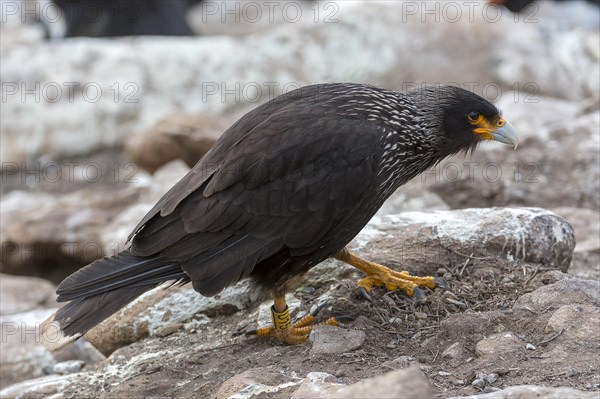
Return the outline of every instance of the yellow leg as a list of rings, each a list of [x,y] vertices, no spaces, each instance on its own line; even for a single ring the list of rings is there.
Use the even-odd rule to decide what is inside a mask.
[[[261,336],[271,336],[277,338],[279,341],[294,345],[303,343],[307,340],[314,326],[323,325],[338,326],[339,322],[333,317],[314,325],[310,325],[314,322],[316,314],[321,308],[291,324],[288,306],[285,301],[285,295],[274,293],[274,304],[271,309],[273,324],[272,326],[263,327],[249,333]]]
[[[397,272],[377,263],[371,262],[354,254],[345,248],[334,254],[335,258],[351,265],[367,274],[367,277],[360,280],[357,285],[369,293],[373,286],[385,286],[389,291],[400,289],[410,296],[415,295],[415,290],[420,286],[424,286],[434,289],[438,283],[434,277],[420,277],[410,275],[407,271]]]

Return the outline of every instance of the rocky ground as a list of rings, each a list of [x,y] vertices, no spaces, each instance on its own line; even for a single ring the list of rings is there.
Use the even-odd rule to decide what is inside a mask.
[[[20,93],[2,105],[2,167],[0,296],[0,398],[76,397],[325,398],[401,397],[552,398],[597,398],[600,392],[600,104],[598,32],[555,19],[525,24],[510,16],[491,24],[477,14],[473,23],[435,23],[407,18],[398,2],[380,2],[368,7],[355,2],[339,8],[336,24],[314,23],[314,18],[288,23],[235,25],[235,35],[190,38],[80,39],[44,42],[35,27],[10,22],[2,26],[2,82],[30,85],[67,82],[98,83],[105,94],[98,103],[64,96],[58,101],[21,100]],[[287,299],[297,318],[324,304],[318,319],[336,316],[342,320],[342,327],[317,327],[306,344],[295,346],[238,334],[269,322],[269,302],[243,283],[214,298],[202,298],[189,287],[152,290],[61,352],[49,353],[36,342],[36,325],[55,310],[54,287],[69,273],[99,257],[122,249],[130,230],[168,188],[208,149],[225,126],[268,96],[250,102],[248,95],[222,101],[221,92],[206,95],[212,86],[276,82],[280,93],[284,85],[331,81],[360,81],[400,89],[408,82],[479,82],[476,91],[493,82],[503,93],[495,101],[520,134],[522,142],[516,151],[493,143],[483,146],[471,157],[449,159],[395,193],[351,245],[359,254],[399,270],[444,277],[449,287],[426,290],[424,298],[410,298],[399,292],[374,291],[370,302],[358,294],[355,284],[360,273],[332,259],[317,266]],[[137,102],[124,102],[127,92],[113,102],[114,83],[137,83]],[[202,34],[219,33],[219,24],[200,23]],[[420,57],[400,56],[417,51]]]

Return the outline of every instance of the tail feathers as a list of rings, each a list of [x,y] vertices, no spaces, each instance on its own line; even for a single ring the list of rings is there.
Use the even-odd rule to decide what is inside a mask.
[[[57,350],[80,337],[92,328],[122,308],[146,291],[158,285],[152,284],[121,288],[88,297],[81,298],[70,302],[61,308],[41,324],[39,333],[42,344],[49,350]]]
[[[57,290],[59,301],[70,301],[49,318],[42,323],[39,331],[41,343],[51,350],[55,350],[75,340],[108,317],[122,308],[143,293],[167,281],[189,281],[179,265],[166,263],[164,259],[159,257],[153,258],[136,256],[128,251],[124,251],[113,257],[107,257],[96,261],[78,271],[65,279],[59,286]]]
[[[135,285],[139,283],[146,284],[151,280],[162,281],[162,282],[186,277],[178,264],[169,264],[163,257],[143,257],[135,255],[126,250],[112,257],[107,257],[97,260],[74,273],[63,281],[57,288],[58,301],[62,302],[90,296],[103,292],[123,287]]]

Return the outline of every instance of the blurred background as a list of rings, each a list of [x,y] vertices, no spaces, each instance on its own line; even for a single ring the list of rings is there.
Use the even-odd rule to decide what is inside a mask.
[[[517,151],[487,143],[471,159],[451,158],[397,192],[382,212],[480,207],[539,207],[553,210],[574,225],[577,241],[571,273],[587,278],[599,279],[600,169],[600,54],[598,1],[339,1],[254,2],[185,0],[147,0],[23,1],[1,0],[1,181],[0,223],[2,290],[2,315],[52,306],[54,286],[70,273],[93,260],[122,249],[128,233],[156,200],[193,166],[232,122],[259,104],[303,85],[328,82],[359,82],[400,90],[431,84],[451,83],[472,90],[495,103],[520,134],[521,142]]]

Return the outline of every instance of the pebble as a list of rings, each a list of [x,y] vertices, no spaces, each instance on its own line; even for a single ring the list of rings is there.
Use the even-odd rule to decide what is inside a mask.
[[[536,348],[533,344],[529,343],[526,344],[526,349],[529,350],[536,350]]]
[[[485,387],[486,382],[482,379],[478,378],[471,383],[471,385],[477,388],[481,388]]]
[[[494,387],[486,386],[483,391],[485,393],[487,393],[496,392],[500,390],[500,388]]]
[[[353,351],[359,348],[364,343],[366,336],[366,332],[359,330],[349,330],[331,326],[317,326],[312,331],[309,338],[313,345],[310,352],[311,355],[330,354],[339,354]]]
[[[485,379],[489,384],[496,382],[499,376],[499,375],[495,373],[490,373]]]
[[[442,358],[453,359],[457,358],[461,355],[462,351],[462,347],[459,342],[455,342],[446,349],[442,354]]]
[[[443,377],[450,376],[453,374],[445,371],[440,371],[439,370],[438,375]]]
[[[439,276],[443,276],[444,275],[448,272],[447,269],[440,267],[439,269],[438,267],[437,273]]]
[[[414,314],[417,319],[424,320],[428,317],[426,313],[422,312],[414,312]]]
[[[78,372],[82,369],[85,364],[85,362],[81,360],[71,360],[58,363],[53,366],[52,370],[54,374],[59,374],[63,375],[70,374]]]
[[[159,337],[165,337],[174,333],[180,329],[184,325],[181,323],[169,323],[159,328],[155,331],[155,335]]]
[[[593,387],[591,383],[586,383],[584,387],[589,390],[589,389],[593,389],[591,388]]]
[[[465,381],[463,380],[457,380],[455,383],[455,385],[465,386],[463,385],[465,385]]]

